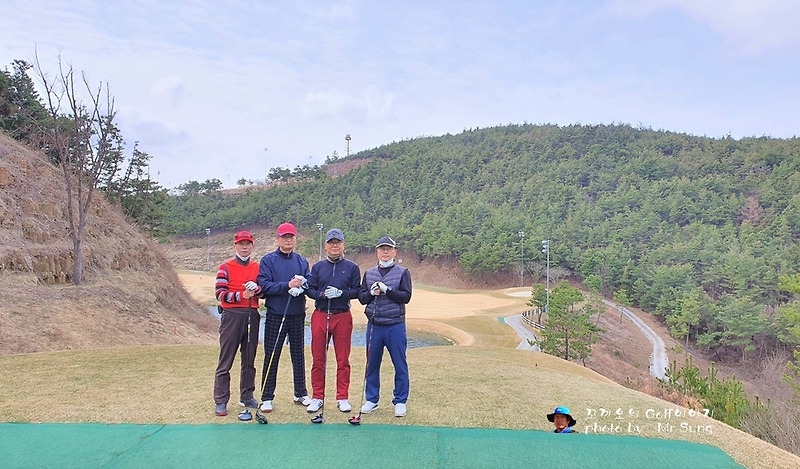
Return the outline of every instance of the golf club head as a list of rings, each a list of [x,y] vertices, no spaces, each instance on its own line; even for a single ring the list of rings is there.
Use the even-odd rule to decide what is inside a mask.
[[[252,415],[250,411],[246,409],[241,412],[238,415],[239,420],[244,421],[248,421],[252,419]]]
[[[256,414],[256,421],[260,424],[268,424],[268,421],[266,417],[259,411],[257,411]]]
[[[361,416],[359,413],[359,415],[352,417],[349,420],[348,418],[348,422],[352,425],[360,425],[361,423]]]
[[[311,422],[316,424],[320,424],[324,422],[324,415],[325,414],[321,413],[320,414],[316,416],[311,419]]]

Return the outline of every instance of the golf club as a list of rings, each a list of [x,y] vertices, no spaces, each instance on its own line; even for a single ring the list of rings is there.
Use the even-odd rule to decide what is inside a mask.
[[[360,425],[362,413],[361,409],[363,406],[365,400],[366,388],[367,372],[368,368],[371,345],[372,332],[370,328],[368,323],[365,331],[366,353],[365,370],[361,396],[361,403],[359,407],[359,412],[357,416],[352,417],[347,421],[352,425]]]
[[[323,392],[326,384],[324,384],[327,380],[327,354],[330,341],[329,333],[330,331],[330,299],[328,299],[328,309],[326,317],[326,330],[325,339],[326,339],[324,356],[323,377]],[[311,419],[311,422],[317,424],[324,422],[325,404],[326,399],[323,394],[323,400],[322,409],[321,413]]]
[[[246,333],[247,337],[244,353],[243,352],[244,358],[243,357],[244,363],[248,363],[247,358],[249,354],[249,350],[251,342],[251,321],[250,312],[248,312],[247,321],[247,329]],[[238,403],[244,407],[245,407],[243,411],[238,414],[239,420],[244,421],[248,421],[252,420],[252,415],[250,411],[246,406],[245,401],[242,400]],[[252,305],[252,298],[248,304]],[[255,359],[255,354],[253,358]]]
[[[279,328],[267,366],[263,373],[262,382],[261,395],[263,401],[263,395],[267,380],[271,370],[276,348],[283,328],[289,305],[292,297],[290,296],[285,307]],[[266,424],[268,423],[267,419],[259,409],[256,414],[256,421],[261,424]]]

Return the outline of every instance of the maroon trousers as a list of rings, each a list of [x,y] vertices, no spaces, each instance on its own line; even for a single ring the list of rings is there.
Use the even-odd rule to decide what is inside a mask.
[[[249,308],[249,313],[225,310],[222,314],[219,331],[220,335],[220,350],[218,366],[216,371],[214,385],[214,400],[216,404],[228,404],[230,397],[230,370],[236,357],[237,351],[241,351],[241,368],[239,389],[240,395],[240,400],[244,401],[252,398],[255,387],[255,371],[254,361],[259,339],[260,316],[255,308]],[[248,321],[250,325],[250,332],[248,341]]]
[[[336,400],[348,399],[350,379],[350,364],[349,359],[351,348],[351,338],[353,327],[351,311],[328,315],[325,311],[315,310],[311,318],[311,332],[312,336],[311,345],[312,356],[311,381],[314,399],[324,399],[325,393],[326,369],[326,328],[329,336],[333,339],[333,348],[335,352],[337,366],[336,395]]]

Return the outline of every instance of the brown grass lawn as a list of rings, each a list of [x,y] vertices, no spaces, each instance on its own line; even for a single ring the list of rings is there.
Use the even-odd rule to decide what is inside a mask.
[[[665,415],[678,409],[686,415],[687,410],[615,383],[585,367],[541,353],[516,350],[517,336],[497,318],[524,310],[524,298],[511,297],[500,291],[452,292],[416,287],[408,315],[408,327],[443,333],[457,341],[459,345],[412,349],[408,354],[412,383],[406,418],[394,418],[390,401],[393,370],[387,356],[383,363],[380,410],[363,417],[365,423],[551,430],[551,425],[544,416],[557,405],[568,405],[578,421],[577,430],[594,432],[685,440],[718,446],[747,468],[800,467],[800,458],[705,416]],[[21,422],[238,423],[236,403],[229,404],[229,416],[222,418],[213,416],[212,385],[218,349],[215,343],[204,345],[187,345],[117,348],[0,356],[0,420]],[[268,415],[271,423],[308,422],[311,415],[291,402],[291,372],[288,360],[281,360],[274,412]],[[183,283],[199,302],[214,302],[209,292],[214,283],[209,273],[179,272]],[[350,398],[355,408],[360,403],[364,365],[363,348],[356,347],[352,354],[353,371]],[[345,423],[348,417],[329,404],[327,421]],[[364,323],[361,305],[354,308],[356,323]],[[238,372],[233,369],[232,383],[238,383]],[[257,362],[263,360],[263,347],[258,351]],[[310,369],[310,353],[307,349],[307,365]],[[329,366],[329,390],[333,371]]]

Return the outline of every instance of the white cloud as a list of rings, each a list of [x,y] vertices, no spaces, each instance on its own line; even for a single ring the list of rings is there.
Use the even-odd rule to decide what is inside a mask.
[[[159,97],[167,100],[174,105],[182,101],[186,95],[186,85],[183,79],[175,75],[170,75],[162,78],[154,84],[153,89],[154,94]]]
[[[563,2],[412,0],[401,2],[371,2],[360,0],[249,2],[188,2],[75,0],[5,0],[0,18],[0,69],[18,58],[30,59],[36,46],[45,68],[53,71],[58,57],[88,73],[91,83],[108,82],[118,105],[121,129],[130,147],[138,139],[168,188],[193,180],[263,178],[264,167],[319,164],[334,151],[345,154],[344,134],[352,134],[352,152],[418,136],[458,132],[462,129],[528,121],[554,124],[626,122],[699,134],[745,136],[766,134],[782,138],[796,133],[798,54],[785,53],[797,45],[798,2],[759,1],[614,0],[601,9],[595,1]]]
[[[323,118],[332,116],[361,123],[377,120],[383,120],[390,114],[395,97],[390,93],[383,93],[375,85],[370,85],[355,94],[337,89],[332,89],[307,93],[302,113],[307,117],[318,117]]]
[[[797,23],[800,16],[800,2],[792,0],[613,0],[610,4],[611,10],[624,17],[635,18],[658,13],[661,9],[679,9],[698,21],[707,24],[715,31],[724,37],[728,44],[742,54],[749,55],[762,53],[772,49],[788,50],[797,49],[800,44],[800,28]]]
[[[126,107],[120,109],[118,116],[119,120],[125,135],[132,136],[134,141],[138,140],[144,143],[147,148],[162,148],[184,143],[189,140],[190,134],[184,129],[172,123],[165,122],[153,116],[148,116],[139,114],[136,108]]]

